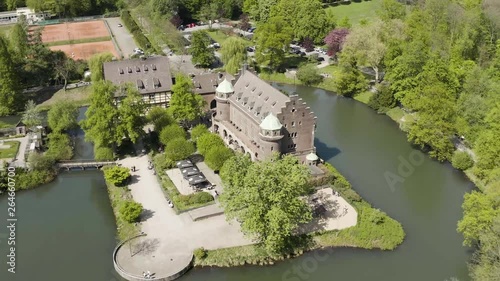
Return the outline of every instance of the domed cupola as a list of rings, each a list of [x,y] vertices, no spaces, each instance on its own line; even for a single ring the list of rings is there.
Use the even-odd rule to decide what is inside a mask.
[[[281,130],[283,126],[279,120],[274,114],[270,113],[264,118],[259,126],[260,126],[260,134],[261,136],[270,140],[278,140],[282,138]]]
[[[230,81],[229,82],[226,78],[217,86],[216,91],[216,97],[220,99],[227,99],[233,92],[234,94],[234,88]]]

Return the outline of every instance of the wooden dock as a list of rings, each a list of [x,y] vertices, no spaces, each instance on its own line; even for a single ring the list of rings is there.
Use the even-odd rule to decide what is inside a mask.
[[[104,166],[114,165],[118,165],[118,163],[114,161],[107,161],[85,160],[77,160],[73,161],[69,160],[71,161],[61,161],[57,163],[57,167],[60,169],[64,169],[68,170],[77,169],[84,170],[88,168],[91,168],[100,169]]]

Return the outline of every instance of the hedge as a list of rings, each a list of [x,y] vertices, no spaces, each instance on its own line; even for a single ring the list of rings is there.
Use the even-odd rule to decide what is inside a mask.
[[[152,48],[152,45],[148,38],[144,35],[142,31],[133,18],[128,10],[123,10],[121,14],[121,18],[127,28],[134,37],[136,42],[142,49],[146,50]]]

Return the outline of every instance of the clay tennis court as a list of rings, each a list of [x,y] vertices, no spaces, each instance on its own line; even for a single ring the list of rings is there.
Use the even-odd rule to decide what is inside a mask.
[[[76,60],[80,59],[87,60],[94,54],[108,52],[112,53],[115,57],[119,58],[118,52],[116,50],[112,42],[110,41],[105,41],[99,42],[86,43],[67,45],[51,46],[50,49],[54,51],[57,50],[63,51],[70,58]]]
[[[42,40],[44,43],[73,40],[106,37],[110,35],[103,21],[100,20],[98,21],[79,22],[65,23],[45,26],[42,31]]]

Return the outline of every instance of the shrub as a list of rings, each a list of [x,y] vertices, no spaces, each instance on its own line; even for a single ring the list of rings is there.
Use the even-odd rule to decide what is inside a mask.
[[[180,138],[184,139],[186,138],[186,134],[183,128],[176,124],[172,124],[165,127],[161,130],[159,138],[161,143],[167,146],[172,140]]]
[[[466,170],[472,167],[474,163],[473,159],[471,157],[467,152],[461,151],[456,151],[453,156],[451,162],[453,167],[460,170]]]
[[[68,160],[72,158],[73,154],[73,150],[70,139],[68,135],[54,132],[48,135],[49,142],[48,143],[48,149],[46,153],[47,156],[51,157],[56,160]]]
[[[209,131],[207,127],[203,124],[200,124],[196,126],[191,130],[191,138],[195,143],[199,137],[205,134],[209,133]]]
[[[175,161],[172,160],[166,157],[165,154],[157,154],[153,159],[153,161],[156,167],[161,170],[161,171],[170,169],[175,167]]]
[[[379,112],[386,112],[390,109],[395,107],[396,105],[396,101],[389,87],[390,86],[385,83],[378,85],[378,90],[376,94],[372,96],[371,97],[368,103],[369,106],[375,110]]]
[[[208,151],[212,148],[218,146],[224,146],[224,143],[220,136],[216,134],[205,134],[201,136],[200,136],[197,141],[197,148],[200,153],[204,156],[205,156]]]
[[[195,249],[193,253],[194,255],[197,260],[201,260],[205,258],[206,258],[207,254],[207,250],[206,250],[202,247],[200,248]]]
[[[140,28],[130,14],[131,13],[127,10],[122,10],[121,17],[125,25],[130,32],[133,36],[138,45],[143,49],[146,50],[152,47],[152,46],[148,38],[145,36]]]
[[[210,148],[210,150],[206,153],[205,157],[205,161],[208,167],[215,171],[219,171],[222,167],[225,162],[230,158],[234,156],[234,152],[231,149],[224,146],[217,146]]]
[[[95,160],[99,160],[103,161],[108,160],[113,160],[114,158],[114,154],[112,149],[108,147],[99,146],[95,146],[94,149],[94,156]]]
[[[315,65],[309,64],[302,66],[298,69],[296,76],[297,74],[297,79],[298,79],[306,85],[314,85],[319,83],[322,82],[323,78],[318,72],[318,68]]]
[[[114,166],[112,167],[107,167],[104,169],[104,175],[106,180],[116,186],[123,186],[127,181],[130,177],[130,171],[129,169],[125,167]]]
[[[178,138],[173,140],[172,140],[166,148],[165,151],[165,156],[170,159],[174,161],[185,159],[196,151],[193,143],[182,138]]]
[[[56,174],[53,170],[34,170],[30,171],[20,168],[16,168],[16,174],[15,178],[16,182],[16,190],[26,189],[30,189],[46,183],[51,182],[55,178]],[[8,186],[6,184],[5,188]],[[3,178],[7,178],[6,176]]]
[[[143,206],[139,203],[132,201],[125,201],[119,210],[121,217],[126,221],[130,223],[136,222],[143,210]]]
[[[30,153],[28,158],[28,162],[30,169],[37,171],[52,171],[54,167],[55,162],[54,158],[48,155],[45,155],[41,153],[31,152],[33,153]]]

